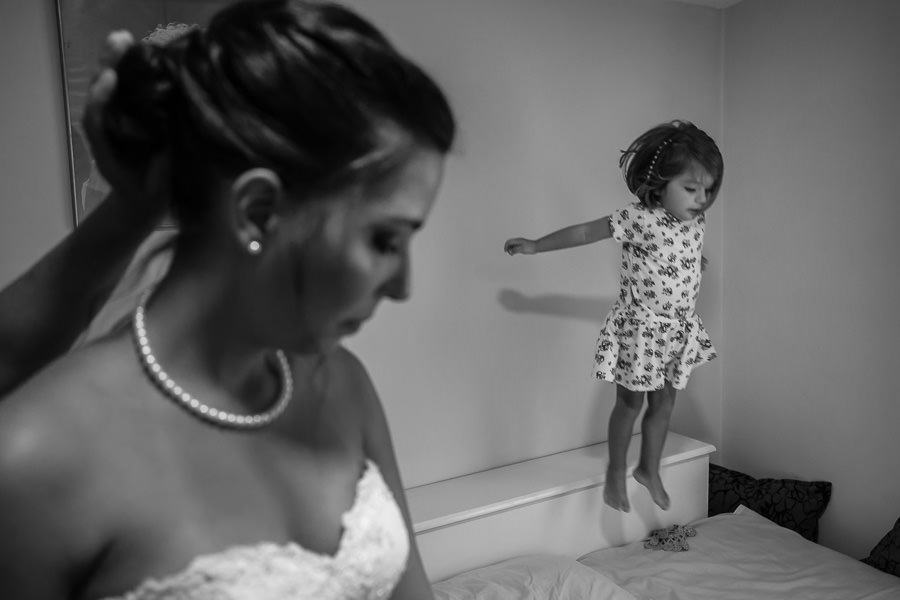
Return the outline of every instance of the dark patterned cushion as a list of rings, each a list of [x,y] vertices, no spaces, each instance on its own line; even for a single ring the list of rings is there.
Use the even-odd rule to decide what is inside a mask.
[[[817,543],[819,520],[826,508],[831,497],[832,483],[825,481],[802,481],[794,479],[757,479],[749,475],[710,463],[709,470],[709,495],[708,504],[709,516],[733,511],[742,504],[780,525],[798,532],[807,539]]]
[[[891,530],[875,546],[868,557],[861,561],[883,571],[900,577],[900,519],[898,519]]]

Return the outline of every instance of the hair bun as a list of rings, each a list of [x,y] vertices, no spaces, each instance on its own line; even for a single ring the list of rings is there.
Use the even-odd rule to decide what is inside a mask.
[[[116,88],[105,109],[104,120],[105,131],[111,144],[118,152],[123,162],[134,165],[146,161],[168,146],[170,139],[172,95],[177,91],[174,81],[171,54],[175,49],[168,46],[150,42],[136,44],[128,49],[116,66],[117,78]]]

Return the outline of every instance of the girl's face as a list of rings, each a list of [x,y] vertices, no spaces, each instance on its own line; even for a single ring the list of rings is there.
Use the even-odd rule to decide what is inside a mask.
[[[701,166],[695,162],[692,165],[675,178],[669,181],[661,193],[660,204],[673,216],[681,221],[691,221],[706,211],[712,203],[710,195],[714,181],[713,177]]]
[[[382,299],[406,300],[410,293],[410,243],[413,236],[424,224],[436,198],[443,172],[443,155],[420,147],[403,166],[376,182],[341,191],[332,198],[323,199],[314,230],[310,232],[309,211],[296,210],[278,227],[294,237],[286,246],[285,255],[291,275],[279,295],[277,314],[288,316],[291,325],[281,322],[280,327],[284,348],[302,352],[324,352],[336,346],[343,337],[355,333],[372,316]]]

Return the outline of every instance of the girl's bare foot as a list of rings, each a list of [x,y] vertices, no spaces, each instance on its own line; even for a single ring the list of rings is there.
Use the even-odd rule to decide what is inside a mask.
[[[606,504],[612,508],[626,513],[630,512],[630,504],[628,499],[625,475],[625,471],[608,469],[604,489],[604,500]]]
[[[647,488],[654,503],[664,510],[670,509],[670,499],[663,485],[658,473],[651,475],[636,467],[633,474],[636,481]]]

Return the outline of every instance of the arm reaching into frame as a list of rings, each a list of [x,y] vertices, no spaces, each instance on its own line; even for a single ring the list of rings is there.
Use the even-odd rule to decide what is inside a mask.
[[[508,255],[523,254],[529,255],[579,246],[597,242],[611,237],[610,216],[595,220],[566,227],[548,234],[536,240],[524,238],[513,238],[506,241],[504,245],[504,250]]]
[[[107,38],[101,60],[101,71],[92,83],[83,121],[97,165],[113,189],[100,205],[76,228],[24,273],[0,291],[0,398],[66,351],[108,298],[140,243],[160,222],[165,211],[167,195],[162,185],[148,186],[148,182],[168,182],[166,157],[158,157],[140,173],[130,172],[117,163],[103,135],[102,116],[104,107],[116,86],[115,64],[134,40],[125,32],[115,32]]]

